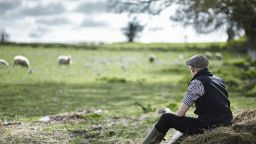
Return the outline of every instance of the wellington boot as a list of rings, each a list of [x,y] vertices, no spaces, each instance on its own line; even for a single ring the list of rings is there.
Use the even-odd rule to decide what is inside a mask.
[[[181,142],[184,137],[183,133],[182,133],[178,131],[176,131],[171,139],[168,143],[169,144],[177,144],[181,143]]]
[[[155,128],[153,128],[146,137],[142,144],[158,144],[164,139],[164,135]]]

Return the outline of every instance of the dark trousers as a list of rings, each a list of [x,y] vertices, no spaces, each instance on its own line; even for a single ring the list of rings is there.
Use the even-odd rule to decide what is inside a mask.
[[[208,125],[197,118],[187,117],[180,117],[176,115],[169,113],[165,113],[167,114],[163,114],[160,119],[155,126],[156,129],[160,132],[165,135],[170,128],[173,128],[181,132],[186,135],[196,134],[203,133],[203,130],[209,128],[209,125]]]

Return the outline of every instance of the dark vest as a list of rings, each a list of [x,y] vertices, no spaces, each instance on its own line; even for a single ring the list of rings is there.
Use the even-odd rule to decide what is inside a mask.
[[[195,101],[195,104],[196,110],[193,112],[198,115],[198,118],[207,123],[211,125],[225,125],[230,124],[233,118],[232,113],[230,109],[230,102],[228,99],[228,92],[226,91],[226,87],[224,81],[220,78],[214,75],[206,69],[202,69],[204,70],[199,71],[192,79],[191,81],[195,79],[199,80],[203,84],[205,92],[199,99]]]

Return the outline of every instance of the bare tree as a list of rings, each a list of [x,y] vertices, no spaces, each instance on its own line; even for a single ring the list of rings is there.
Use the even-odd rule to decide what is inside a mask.
[[[171,5],[174,1],[175,0],[110,0],[110,8],[114,8],[114,11],[119,13],[123,12],[136,13],[148,13],[153,15],[157,15],[158,14],[163,10]]]

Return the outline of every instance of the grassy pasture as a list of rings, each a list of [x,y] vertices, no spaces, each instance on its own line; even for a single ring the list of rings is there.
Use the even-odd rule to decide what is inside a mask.
[[[220,61],[214,58],[210,62],[210,70],[223,77],[227,82],[232,104],[231,106],[234,113],[244,109],[255,108],[256,103],[255,98],[256,89],[253,81],[256,77],[255,66],[248,61],[247,53],[232,51],[222,48],[224,44],[215,44],[215,46],[206,44],[113,44],[111,45],[102,45],[95,47],[76,48],[68,47],[62,48],[54,46],[43,47],[43,46],[32,47],[28,45],[23,46],[15,45],[0,45],[0,58],[6,59],[11,66],[7,69],[0,67],[0,117],[3,124],[20,123],[23,124],[7,126],[1,132],[0,142],[5,143],[123,143],[140,143],[151,126],[156,122],[159,117],[157,110],[163,107],[169,107],[172,111],[176,111],[185,93],[188,83],[191,78],[189,71],[184,64],[186,59],[195,54],[207,51],[212,51],[213,55],[217,50],[223,54],[224,59]],[[93,111],[102,110],[103,112],[98,114],[93,112],[85,113],[80,119],[66,122],[42,123],[34,123],[44,116],[62,114],[68,112],[75,112],[87,110]],[[25,69],[18,67],[12,67],[12,60],[15,55],[24,55],[31,61],[33,73],[29,75]],[[57,61],[57,57],[62,54],[72,55],[74,63],[70,66],[58,66]],[[157,60],[153,63],[149,63],[148,56],[154,54]],[[189,115],[193,115],[193,108],[189,111]],[[185,58],[179,58],[181,54]]]

